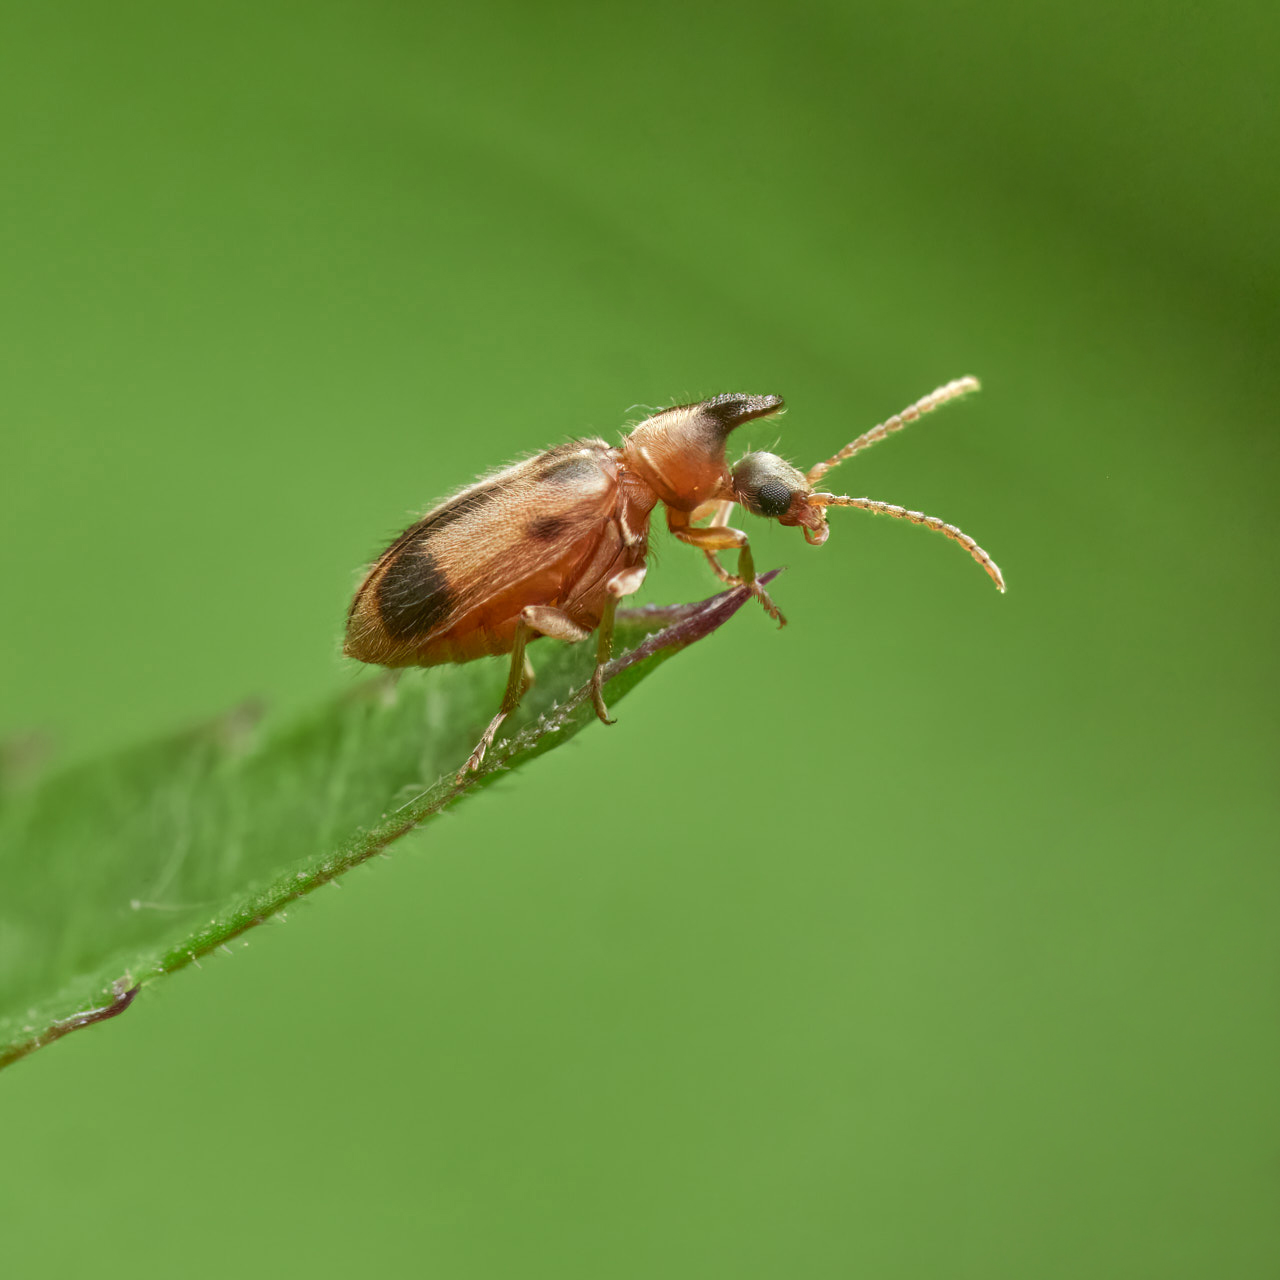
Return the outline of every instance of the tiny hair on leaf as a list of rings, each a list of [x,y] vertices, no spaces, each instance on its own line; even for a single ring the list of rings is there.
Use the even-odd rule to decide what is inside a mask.
[[[538,683],[480,767],[459,780],[454,772],[489,718],[499,672],[480,663],[366,679],[298,720],[277,725],[241,708],[206,725],[7,790],[0,811],[0,1068],[79,1029],[122,1015],[141,990],[223,948],[250,929],[281,917],[289,904],[380,853],[402,836],[569,739],[594,721],[594,649],[543,641]],[[622,610],[616,615],[615,652],[599,679],[615,703],[679,651],[713,634],[752,597],[749,589],[735,588],[698,603]]]

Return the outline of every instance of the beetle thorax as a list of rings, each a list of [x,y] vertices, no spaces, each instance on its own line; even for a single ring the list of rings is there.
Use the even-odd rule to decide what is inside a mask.
[[[657,416],[641,424],[623,441],[619,451],[624,466],[645,481],[665,504],[678,510],[691,511],[704,502],[730,493],[730,477],[725,458],[725,433],[719,424],[689,410],[674,410]]]

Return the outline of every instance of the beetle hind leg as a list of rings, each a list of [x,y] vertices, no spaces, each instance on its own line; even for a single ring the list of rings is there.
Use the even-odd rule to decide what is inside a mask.
[[[591,631],[580,626],[560,610],[547,606],[528,606],[521,611],[522,622],[532,631],[568,643],[577,643],[587,638]]]
[[[466,779],[468,774],[478,770],[504,721],[517,708],[534,681],[534,674],[525,650],[529,639],[536,634],[543,634],[568,643],[577,643],[587,638],[591,633],[560,610],[549,606],[529,606],[522,610],[513,643],[508,681],[500,709],[490,722],[467,762],[454,779],[460,786]],[[592,704],[601,722],[612,724],[603,696],[604,671],[611,658],[615,616],[618,600],[638,590],[645,576],[645,566],[639,566],[615,574],[606,584],[607,592],[605,606],[598,632],[597,661],[590,685]]]
[[[460,785],[466,778],[467,774],[478,770],[502,723],[518,706],[535,681],[534,672],[526,652],[527,641],[535,634],[544,634],[572,644],[586,639],[590,632],[575,623],[561,611],[546,606],[530,606],[522,610],[513,642],[508,681],[500,709],[491,721],[463,768],[458,771],[455,779]]]
[[[499,711],[490,722],[466,763],[455,776],[455,782],[460,785],[464,782],[468,774],[478,770],[502,723],[518,706],[524,695],[533,683],[533,672],[525,650],[533,628],[522,618],[517,626],[513,643],[508,682]]]

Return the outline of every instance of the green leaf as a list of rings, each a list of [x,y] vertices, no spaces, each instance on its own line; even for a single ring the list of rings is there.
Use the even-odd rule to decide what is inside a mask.
[[[480,769],[460,783],[454,778],[498,704],[504,674],[497,664],[478,663],[370,678],[296,723],[268,729],[245,707],[197,729],[76,768],[30,790],[5,794],[0,819],[0,1068],[69,1032],[125,1011],[141,985],[183,968],[284,909],[289,903],[385,849],[391,842],[572,736],[595,720],[585,683],[594,664],[594,644],[566,646],[547,641],[535,648],[539,679]],[[741,587],[696,604],[620,611],[606,694],[614,703],[671,656],[717,629],[750,598]]]

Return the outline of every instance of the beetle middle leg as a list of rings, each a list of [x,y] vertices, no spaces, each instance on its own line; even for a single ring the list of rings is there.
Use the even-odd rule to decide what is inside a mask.
[[[668,526],[677,539],[703,551],[711,558],[718,551],[735,549],[739,551],[736,584],[748,589],[753,596],[758,599],[767,613],[782,626],[786,625],[786,620],[763,587],[757,582],[754,561],[746,532],[724,525],[712,525],[706,528],[692,528],[686,523],[689,518],[686,514],[668,510]]]
[[[605,724],[616,723],[609,716],[603,697],[604,670],[611,658],[616,611],[619,600],[638,591],[646,573],[646,567],[642,565],[617,573],[606,584],[607,593],[604,610],[598,630],[597,649],[597,662],[591,679],[591,698],[598,718]]]

